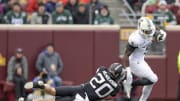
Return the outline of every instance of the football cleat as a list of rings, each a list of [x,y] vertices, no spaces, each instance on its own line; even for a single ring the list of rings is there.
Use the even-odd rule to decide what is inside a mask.
[[[27,82],[24,86],[25,89],[32,89],[33,87],[33,82]]]
[[[37,82],[27,82],[24,87],[25,89],[29,89],[36,88],[44,89],[44,82],[43,81],[39,81]]]

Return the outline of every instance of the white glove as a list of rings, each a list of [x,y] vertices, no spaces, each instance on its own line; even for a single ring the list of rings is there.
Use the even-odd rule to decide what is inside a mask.
[[[160,42],[165,41],[167,35],[165,31],[161,30],[160,31],[160,32],[157,36],[157,41]]]

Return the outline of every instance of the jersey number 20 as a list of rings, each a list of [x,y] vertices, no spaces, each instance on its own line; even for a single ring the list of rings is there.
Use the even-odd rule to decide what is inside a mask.
[[[109,95],[113,90],[112,86],[110,84],[106,83],[105,84],[105,79],[101,73],[99,73],[96,75],[100,78],[93,77],[90,81],[91,86],[95,89],[95,93],[101,98],[102,98]],[[97,86],[94,84],[92,83],[95,83],[99,85],[101,86]],[[105,90],[105,92],[102,91]]]

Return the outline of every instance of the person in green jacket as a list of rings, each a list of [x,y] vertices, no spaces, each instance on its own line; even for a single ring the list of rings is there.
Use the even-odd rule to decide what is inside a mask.
[[[26,13],[21,10],[21,5],[18,3],[14,3],[12,8],[13,9],[8,12],[7,13],[4,17],[5,23],[8,24],[27,24],[28,22],[27,21],[27,17]]]
[[[103,5],[100,10],[100,14],[95,18],[94,24],[97,25],[109,25],[114,24],[114,20],[113,19],[110,15],[110,13],[108,9],[108,6],[107,5]]]
[[[179,50],[177,61],[178,70],[179,76],[180,74],[180,52]],[[177,101],[180,101],[180,79],[179,77],[178,87],[179,85],[178,90]]]
[[[161,26],[175,25],[176,23],[176,18],[174,14],[169,10],[168,10],[166,1],[160,1],[158,5],[159,9],[154,13],[153,14],[154,18],[153,16],[153,21],[156,25]]]
[[[53,24],[73,24],[73,19],[71,14],[70,11],[69,11],[65,9],[64,10],[64,5],[60,2],[59,1],[56,5],[56,11],[52,13],[52,16]]]

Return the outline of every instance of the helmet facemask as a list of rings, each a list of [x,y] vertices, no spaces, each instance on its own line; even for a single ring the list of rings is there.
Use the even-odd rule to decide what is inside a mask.
[[[143,17],[139,19],[138,24],[138,30],[139,30],[141,35],[145,38],[152,38],[153,34],[153,28],[154,26],[152,22],[149,18],[145,17]]]
[[[114,81],[119,81],[120,77],[121,78],[123,71],[123,66],[121,64],[117,63],[113,63],[113,65],[112,63],[108,70],[112,79],[116,80]]]

